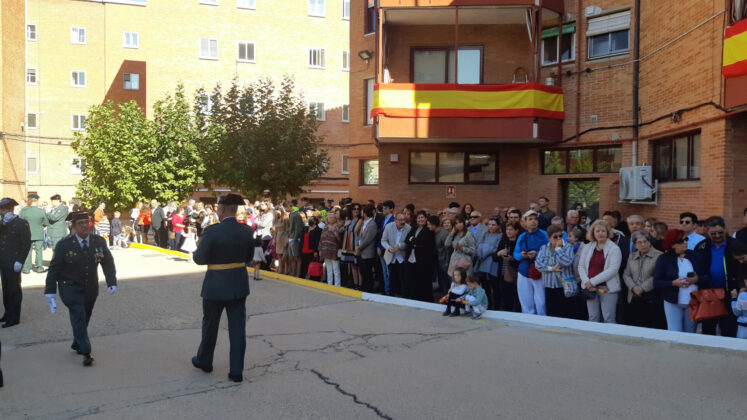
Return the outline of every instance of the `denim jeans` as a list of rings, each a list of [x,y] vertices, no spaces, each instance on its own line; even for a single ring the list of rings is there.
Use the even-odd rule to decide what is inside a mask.
[[[695,333],[696,331],[696,324],[690,320],[689,313],[689,309],[688,305],[682,304],[676,304],[664,301],[664,309],[667,322],[667,328],[671,331],[675,331]]]

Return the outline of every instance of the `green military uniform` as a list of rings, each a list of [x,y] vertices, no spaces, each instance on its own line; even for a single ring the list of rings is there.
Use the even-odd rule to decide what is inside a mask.
[[[26,221],[17,217],[5,222],[0,222],[0,275],[2,283],[3,297],[3,302],[5,313],[0,320],[10,326],[17,324],[20,320],[22,297],[20,267],[13,267],[18,263],[25,261],[30,249],[31,239],[29,225]]]
[[[31,244],[30,248],[35,255],[33,266],[35,270],[40,273],[44,271],[42,250],[43,252],[44,228],[48,225],[45,211],[34,205],[21,209],[18,216],[28,222],[31,233]],[[32,252],[29,253],[23,266],[23,273],[28,274],[32,268]]]
[[[249,285],[246,264],[253,259],[253,230],[250,226],[238,223],[235,217],[226,217],[219,224],[211,225],[204,230],[197,249],[192,256],[196,264],[209,266],[202,285],[203,311],[202,340],[196,356],[192,359],[193,365],[207,372],[211,371],[221,314],[226,309],[228,321],[230,345],[230,365],[229,378],[239,382],[242,378],[246,345],[245,329],[246,325],[246,298],[249,294]],[[230,193],[226,198],[222,198],[221,204],[243,203],[240,197]]]
[[[60,240],[56,246],[46,279],[45,295],[55,295],[59,283],[59,294],[62,301],[68,308],[74,337],[72,348],[85,355],[91,353],[91,347],[87,332],[87,328],[99,290],[98,265],[102,266],[107,286],[116,286],[116,271],[112,255],[108,248],[106,240],[99,236],[91,233],[84,241],[83,247],[78,236],[74,234]]]
[[[59,204],[50,212],[46,214],[48,223],[47,230],[47,235],[50,241],[51,248],[54,249],[56,245],[60,240],[68,235],[68,230],[66,220],[69,212],[68,207],[62,204]]]

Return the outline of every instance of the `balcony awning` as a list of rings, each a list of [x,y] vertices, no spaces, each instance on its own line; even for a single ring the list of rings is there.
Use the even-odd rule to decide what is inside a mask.
[[[726,78],[730,78],[745,75],[747,75],[747,18],[726,29],[725,36],[723,54],[723,74]]]
[[[534,82],[528,83],[500,85],[427,84],[375,84],[371,116],[402,117],[517,117],[536,117],[563,120],[564,116],[562,88],[547,86]]]

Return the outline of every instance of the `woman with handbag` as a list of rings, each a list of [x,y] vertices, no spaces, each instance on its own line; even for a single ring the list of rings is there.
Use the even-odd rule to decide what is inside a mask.
[[[522,220],[526,231],[519,236],[513,255],[519,263],[517,278],[517,290],[523,313],[530,314],[546,315],[545,291],[541,273],[536,269],[535,262],[536,257],[541,247],[549,242],[546,232],[538,228],[538,214],[532,209],[524,213]]]
[[[697,324],[690,319],[689,303],[691,298],[690,293],[701,288],[707,288],[709,281],[708,270],[702,262],[700,255],[694,251],[688,250],[688,238],[684,231],[679,229],[668,230],[662,243],[665,252],[657,259],[654,270],[654,287],[660,289],[663,299],[664,310],[667,322],[667,330],[695,333]]]
[[[654,288],[654,269],[657,261],[662,252],[654,248],[649,239],[649,235],[644,231],[637,231],[632,234],[631,238],[637,251],[630,255],[623,275],[623,280],[627,287],[627,307],[625,311],[626,317],[631,325],[635,326],[653,328],[655,317],[656,303],[660,301]]]
[[[476,242],[474,237],[466,225],[465,221],[461,216],[457,216],[454,221],[454,226],[451,233],[445,242],[445,246],[451,248],[452,252],[447,272],[451,279],[455,268],[462,268],[466,270],[468,275],[472,273],[472,259],[476,251]]]
[[[349,267],[353,278],[354,288],[361,291],[362,285],[359,268],[359,260],[355,253],[358,241],[358,235],[362,227],[363,221],[361,215],[361,205],[356,203],[349,204],[347,218],[344,225],[344,233],[342,245],[342,251],[340,261]]]
[[[432,282],[434,278],[437,259],[436,255],[435,240],[435,235],[431,230],[427,228],[427,216],[425,212],[421,210],[416,214],[416,227],[410,230],[406,238],[407,250],[407,271],[408,275],[405,280],[404,290],[406,298],[429,302],[433,302],[433,297]]]
[[[578,270],[581,283],[581,288],[586,289],[586,293],[593,296],[586,301],[590,322],[616,323],[616,308],[621,288],[619,274],[619,269],[622,259],[622,254],[619,247],[614,243],[615,233],[609,223],[604,220],[597,220],[592,225],[586,236],[590,243],[584,246],[580,253]]]
[[[321,280],[321,273],[317,272],[310,274],[308,270],[311,263],[314,262],[318,262],[319,255],[318,250],[322,231],[318,226],[318,220],[312,215],[308,220],[308,229],[304,234],[302,240],[301,270],[300,277],[318,281]]]
[[[518,262],[512,257],[516,246],[516,242],[521,230],[519,223],[506,222],[503,235],[498,245],[498,250],[496,255],[500,263],[500,269],[499,296],[495,294],[496,290],[494,290],[494,301],[499,301],[495,298],[500,298],[500,310],[512,312],[521,312],[516,286],[518,270]]]
[[[578,294],[578,288],[573,270],[573,262],[574,258],[573,245],[563,242],[563,229],[557,225],[550,225],[546,231],[551,241],[540,248],[535,261],[536,268],[542,273],[542,280],[545,287],[546,315],[567,318],[573,318],[573,300]]]
[[[498,217],[492,217],[488,220],[487,227],[487,232],[483,236],[481,241],[477,244],[476,253],[477,257],[476,270],[480,277],[482,286],[488,298],[488,309],[492,310],[496,310],[500,301],[493,296],[499,295],[495,290],[499,288],[498,281],[499,259],[497,258],[498,246],[502,237],[499,229]]]

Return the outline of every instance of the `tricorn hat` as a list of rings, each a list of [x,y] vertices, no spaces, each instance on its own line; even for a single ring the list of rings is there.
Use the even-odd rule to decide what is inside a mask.
[[[0,199],[0,208],[14,207],[18,205],[18,202],[12,198],[7,197]]]
[[[28,197],[29,200],[38,200],[40,198],[38,194],[37,194],[31,193],[33,194],[29,194]]]
[[[87,212],[83,211],[78,211],[76,212],[72,212],[67,216],[66,220],[71,222],[74,223],[80,220],[90,220],[89,214]]]
[[[56,194],[52,196],[49,198],[52,200],[61,200],[61,196],[60,194]]]
[[[243,199],[240,195],[234,194],[226,194],[228,195],[221,196],[218,202],[218,204],[225,205],[243,205],[245,204]]]

